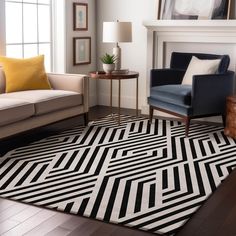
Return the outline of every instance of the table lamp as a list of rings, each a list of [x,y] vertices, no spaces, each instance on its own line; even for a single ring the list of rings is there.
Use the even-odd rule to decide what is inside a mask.
[[[110,43],[116,43],[116,46],[117,47],[113,48],[113,54],[116,56],[115,69],[117,71],[121,70],[121,49],[118,44],[118,43],[123,42],[132,42],[132,23],[130,22],[122,22],[116,21],[118,22],[103,22],[103,42]]]

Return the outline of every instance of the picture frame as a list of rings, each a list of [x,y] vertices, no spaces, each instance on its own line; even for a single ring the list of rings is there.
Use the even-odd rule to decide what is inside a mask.
[[[161,18],[161,14],[162,0],[156,0],[156,4],[157,14],[157,20],[160,20]]]
[[[217,4],[219,5],[214,7],[212,15],[212,19],[229,19],[230,17],[231,4],[231,0],[221,0],[220,4]]]
[[[197,0],[199,1],[193,0],[159,0],[158,17],[160,19],[164,19],[164,20],[168,19],[175,20],[200,20],[229,19],[231,4],[231,0]]]
[[[91,62],[91,37],[74,37],[73,40],[73,64],[76,65],[81,65],[90,64]]]
[[[88,29],[88,4],[86,3],[80,3],[74,2],[73,5],[73,27],[74,31],[87,31]]]

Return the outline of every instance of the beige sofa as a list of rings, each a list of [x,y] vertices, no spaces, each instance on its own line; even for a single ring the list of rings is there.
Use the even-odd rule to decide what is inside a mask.
[[[36,128],[55,122],[82,114],[84,114],[85,122],[87,122],[88,106],[88,79],[85,75],[73,74],[47,74],[48,78],[53,90],[34,90],[6,93],[5,92],[5,77],[3,69],[0,67],[0,139],[2,139],[19,133]]]

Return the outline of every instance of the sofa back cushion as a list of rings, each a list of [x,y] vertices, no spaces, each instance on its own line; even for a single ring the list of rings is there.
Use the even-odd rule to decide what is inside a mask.
[[[200,53],[189,53],[173,52],[171,56],[170,68],[175,69],[186,70],[193,56],[197,57],[198,59],[205,60],[214,60],[219,59],[221,60],[218,68],[217,73],[222,74],[226,73],[227,70],[229,66],[230,60],[229,56],[227,55],[206,54]]]
[[[0,94],[5,92],[5,83],[6,83],[5,79],[5,75],[2,67],[0,67]]]

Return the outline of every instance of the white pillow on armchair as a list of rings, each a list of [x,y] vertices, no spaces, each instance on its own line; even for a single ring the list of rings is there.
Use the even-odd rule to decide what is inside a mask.
[[[182,84],[188,85],[192,85],[192,81],[193,75],[213,74],[214,74],[217,72],[221,60],[220,59],[212,60],[201,60],[194,56],[192,56],[192,58],[189,64],[183,79]]]

